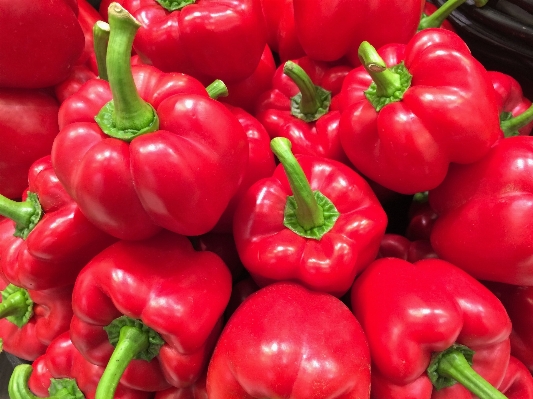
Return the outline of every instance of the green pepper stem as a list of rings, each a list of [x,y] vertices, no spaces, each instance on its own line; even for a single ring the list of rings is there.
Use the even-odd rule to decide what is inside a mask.
[[[458,350],[448,352],[440,358],[437,369],[438,374],[455,380],[462,385],[480,399],[506,399],[508,398],[489,383],[475,371],[473,369],[467,361],[464,355]]]
[[[374,47],[368,41],[363,41],[358,50],[358,55],[362,64],[371,77],[376,86],[376,95],[384,97],[391,97],[398,91],[402,90],[401,78],[399,74],[395,73],[389,69]]]
[[[49,390],[49,396],[45,398],[38,397],[32,393],[28,386],[28,381],[34,368],[28,364],[20,364],[15,367],[10,378],[8,386],[8,391],[10,399],[84,399],[84,395],[79,389],[74,379],[64,378],[66,379],[51,379]]]
[[[284,65],[283,70],[284,74],[288,76],[296,85],[300,91],[301,97],[299,104],[299,111],[303,114],[315,114],[321,106],[319,97],[317,93],[317,89],[307,73],[297,64],[292,61],[287,61]]]
[[[109,24],[103,21],[97,21],[93,27],[94,49],[97,65],[99,78],[107,81],[108,79],[107,68],[106,63],[107,51],[110,33],[110,29]]]
[[[22,315],[26,314],[28,306],[27,305],[27,295],[22,291],[16,291],[0,302],[0,318],[2,319],[12,315],[16,315],[18,314]]]
[[[28,199],[24,201],[20,202],[15,201],[8,198],[0,194],[0,214],[12,220],[18,225],[23,226],[30,226],[32,216],[35,214],[36,210],[35,206],[32,201]]]
[[[120,379],[131,360],[139,353],[148,348],[149,344],[148,334],[144,332],[139,328],[125,325],[120,330],[119,339],[111,356],[97,387],[95,399],[112,399],[119,383]]]
[[[142,130],[153,123],[154,115],[153,108],[140,97],[134,81],[131,69],[131,52],[134,38],[140,24],[131,14],[118,3],[111,3],[108,9],[110,32],[106,61],[108,78],[112,93],[114,110],[114,124],[118,130]]]
[[[533,121],[533,103],[528,109],[521,113],[521,114],[506,120],[500,122],[500,127],[503,132],[505,137],[510,137],[516,135],[516,132]]]
[[[212,99],[216,99],[219,97],[227,97],[229,93],[227,87],[223,81],[219,79],[217,79],[205,88],[208,94]]]
[[[291,150],[291,143],[288,139],[281,137],[272,138],[270,146],[272,150],[282,164],[288,179],[296,204],[296,217],[298,222],[306,231],[316,227],[324,225],[324,216],[323,209],[318,205],[308,180]]]
[[[439,28],[450,14],[461,5],[467,1],[465,0],[447,0],[443,5],[439,7],[436,11],[429,15],[423,15],[420,22],[418,27],[418,31],[429,28]],[[476,6],[481,7],[487,4],[488,0],[474,0]]]

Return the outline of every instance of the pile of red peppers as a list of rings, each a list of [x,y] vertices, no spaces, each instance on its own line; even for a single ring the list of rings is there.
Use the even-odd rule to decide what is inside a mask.
[[[31,2],[21,0],[0,3],[0,337],[2,350],[23,362],[12,370],[8,387],[0,387],[14,399],[533,399],[533,139],[533,107],[518,79],[502,71],[486,69],[446,19],[457,7],[484,7],[488,0],[449,0],[439,9],[424,0],[121,0],[54,0]]]

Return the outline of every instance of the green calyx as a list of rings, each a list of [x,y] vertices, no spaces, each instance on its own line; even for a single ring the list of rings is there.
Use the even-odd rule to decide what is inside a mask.
[[[104,133],[112,137],[129,142],[140,135],[159,130],[159,120],[154,108],[140,97],[133,78],[130,61],[133,41],[140,24],[133,16],[118,3],[111,3],[108,10],[110,31],[106,59],[107,75],[112,94],[113,100],[106,104],[94,118]]]
[[[14,221],[15,223],[15,229],[14,236],[26,239],[29,234],[41,219],[43,215],[43,211],[36,194],[31,192],[27,192],[27,200],[20,202],[14,201],[4,196],[0,195],[0,214]]]
[[[8,286],[1,291],[2,302],[0,304],[0,318],[4,318],[15,325],[20,328],[27,324],[30,319],[33,315],[33,309],[34,303],[26,289],[18,287],[10,283]]]
[[[455,344],[446,350],[434,354],[427,369],[428,376],[434,386],[437,390],[444,389],[458,383],[462,385],[480,399],[508,399],[500,392],[476,372],[472,367],[474,352],[464,345]]]
[[[8,386],[8,391],[10,399],[85,399],[84,393],[82,393],[73,379],[50,379],[49,396],[46,398],[41,398],[34,395],[30,390],[28,386],[28,381],[33,371],[32,365],[26,364],[20,364],[15,367],[11,375]]]
[[[141,359],[147,361],[151,361],[158,353],[164,341],[157,332],[145,325],[142,321],[125,316],[121,316],[103,328],[107,333],[110,342],[115,348],[111,357],[98,384],[95,396],[95,399],[112,399],[119,383],[120,379],[128,365],[132,359]]]
[[[170,12],[182,9],[183,8],[188,5],[196,3],[195,2],[195,0],[156,0],[160,5],[168,11]]]
[[[340,214],[333,203],[320,192],[312,190],[306,176],[291,150],[291,143],[287,138],[277,137],[271,140],[271,149],[278,158],[283,166],[289,182],[293,195],[288,197],[284,212],[284,226],[303,237],[319,240],[329,231],[333,228]]]
[[[412,77],[403,62],[388,68],[374,47],[365,41],[361,43],[358,52],[359,58],[363,66],[370,75],[373,81],[369,88],[364,92],[366,97],[378,112],[386,105],[401,100],[404,94],[411,85]]]
[[[288,61],[284,64],[283,71],[299,88],[300,92],[291,98],[291,115],[307,122],[311,122],[315,121],[328,112],[331,101],[331,93],[319,86],[315,85],[305,71],[298,65],[292,61]]]

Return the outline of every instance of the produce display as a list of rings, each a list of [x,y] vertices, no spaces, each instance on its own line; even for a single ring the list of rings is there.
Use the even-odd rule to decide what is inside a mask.
[[[20,0],[0,3],[0,101],[3,110],[0,125],[0,352],[18,360],[0,397],[22,399],[533,399],[533,110],[531,77],[511,73],[508,63],[487,62],[486,49],[473,48],[470,33],[487,20],[511,37],[521,28],[517,47],[493,33],[493,42],[524,53],[524,67],[533,48],[523,44],[533,32],[533,6],[526,0],[400,0],[54,0],[31,2]],[[464,15],[483,16],[465,30]]]

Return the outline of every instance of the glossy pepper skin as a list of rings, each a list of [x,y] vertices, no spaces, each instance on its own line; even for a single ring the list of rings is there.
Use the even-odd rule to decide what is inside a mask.
[[[294,18],[294,13],[293,0],[260,0],[261,5],[266,26],[267,38],[267,43],[270,47],[278,56],[281,62],[292,60],[303,57],[306,55],[300,44],[296,30]]]
[[[72,392],[81,392],[86,399],[94,399],[96,388],[104,369],[87,361],[73,345],[68,330],[53,340],[47,348],[45,353],[39,357],[30,365],[20,365],[14,369],[9,385],[10,399],[28,399],[38,397],[55,397],[53,393],[58,387],[69,387]],[[128,388],[119,382],[115,395],[115,399],[147,399],[153,394]],[[75,394],[62,396],[66,399],[75,399]]]
[[[179,9],[177,1],[158,2],[154,0],[124,0],[120,3],[142,24],[134,43],[134,49],[154,66],[166,72],[181,72],[189,74],[209,84],[213,79],[220,79],[227,83],[244,79],[251,75],[256,68],[266,44],[266,33],[259,0],[211,0],[185,1]]]
[[[531,165],[533,164],[533,142],[531,136],[517,136],[499,140],[483,158],[477,162],[467,165],[453,165],[443,183],[437,188],[429,192],[429,204],[438,216],[432,228],[430,238],[432,246],[440,258],[450,261],[478,279],[518,285],[533,285],[533,265],[531,257],[531,248],[533,241],[531,219],[533,208],[531,200],[533,185]]]
[[[324,61],[335,61],[345,57],[354,66],[360,65],[358,54],[358,47],[362,41],[367,41],[373,44],[377,48],[389,43],[407,43],[416,32],[424,5],[425,0],[410,0],[406,1],[390,0],[383,0],[378,4],[363,0],[293,0],[294,9],[295,27],[300,43],[306,54],[313,59]]]
[[[155,235],[162,227],[189,236],[204,234],[214,227],[240,183],[248,160],[248,145],[243,128],[235,116],[222,104],[210,98],[202,84],[192,77],[179,73],[164,73],[151,65],[130,66],[131,41],[139,25],[124,9],[114,2],[109,9],[117,8],[113,15],[109,15],[111,29],[107,57],[109,83],[100,79],[88,81],[77,93],[62,104],[59,113],[60,130],[52,149],[52,161],[59,179],[78,204],[83,213],[99,228],[120,239],[142,239]],[[130,41],[124,46],[123,37]]]
[[[437,28],[420,30],[406,45],[394,44],[388,45],[376,52],[369,43],[362,43],[360,52],[365,61],[363,66],[356,68],[345,78],[341,94],[342,113],[339,130],[342,147],[357,170],[369,178],[386,187],[403,194],[413,194],[434,188],[442,182],[451,163],[463,164],[475,162],[485,155],[500,136],[499,115],[494,90],[486,70],[471,54],[463,40],[453,32]]]
[[[284,137],[290,140],[292,144],[292,149],[295,154],[305,154],[330,158],[348,164],[348,160],[342,148],[338,132],[340,113],[335,110],[330,110],[331,98],[341,90],[343,80],[352,68],[345,64],[331,65],[324,62],[315,61],[306,56],[292,61],[286,62],[278,67],[272,79],[271,88],[263,93],[258,99],[255,114],[258,119],[265,127],[271,138],[278,137]]]
[[[51,0],[46,2],[4,1],[0,2],[0,47],[2,51],[0,55],[0,87],[23,88],[44,88],[55,85],[68,76],[70,70],[82,53],[84,45],[84,36],[77,18],[78,6],[76,0]]]
[[[207,375],[207,394],[210,399],[267,398],[289,397],[294,399],[345,398],[361,399],[369,398],[370,384],[370,360],[367,343],[360,324],[343,302],[331,295],[311,291],[295,283],[282,282],[270,285],[249,296],[235,312],[226,325],[217,344],[209,365]]]
[[[462,270],[447,262],[437,259],[427,259],[412,263],[397,258],[385,258],[374,261],[356,280],[351,291],[351,303],[353,312],[361,324],[368,340],[372,359],[372,398],[416,398],[420,399],[439,398],[472,398],[475,396],[459,383],[439,390],[435,389],[426,370],[430,364],[433,354],[448,350],[453,344],[462,344],[474,351],[472,368],[494,387],[499,387],[505,375],[505,371],[509,362],[511,322],[501,302],[485,287]],[[494,398],[502,396],[482,396],[486,398]]]
[[[526,366],[516,358],[511,355],[504,379],[501,384],[499,390],[505,394],[510,399],[527,399],[533,397],[533,376]]]
[[[489,282],[483,282],[502,302],[506,309],[512,322],[513,328],[510,336],[511,342],[511,353],[517,358],[533,373],[533,337],[531,333],[533,326],[533,286],[523,286]]]
[[[366,181],[348,166],[333,160],[307,155],[291,155],[289,141],[283,138],[276,138],[271,141],[277,143],[283,148],[275,152],[281,161],[271,177],[260,180],[250,187],[240,202],[235,214],[233,232],[238,252],[243,264],[259,286],[286,280],[297,281],[311,289],[322,291],[341,297],[350,287],[356,275],[374,259],[387,223],[386,214]],[[295,180],[307,182],[305,191],[288,179],[284,164],[291,168],[290,179],[294,175],[293,168],[302,168]],[[305,216],[300,220],[296,210],[292,213],[292,206],[312,215],[313,225]],[[313,211],[316,204],[321,211]],[[319,222],[319,215],[323,215],[323,220]],[[308,201],[309,207],[303,205]],[[316,199],[316,203],[308,198]]]
[[[118,364],[127,366],[121,381],[125,386],[146,391],[158,391],[172,386],[184,388],[194,383],[206,369],[208,360],[221,328],[222,317],[231,293],[231,274],[222,260],[215,253],[195,251],[187,238],[167,231],[163,231],[154,237],[137,242],[129,241],[120,241],[99,254],[83,269],[75,283],[72,300],[74,313],[70,327],[71,339],[76,347],[89,362],[102,366]],[[116,354],[105,329],[111,332],[109,325],[120,324],[124,319],[127,315],[127,323],[134,322],[150,333],[149,356],[134,359],[129,363]],[[111,397],[109,376],[105,377],[107,370],[101,380],[101,397]],[[121,340],[119,346],[128,345]]]
[[[20,358],[31,361],[43,354],[50,343],[59,335],[68,330],[73,313],[71,304],[72,296],[72,285],[40,291],[23,289],[12,284],[0,273],[0,288],[1,292],[0,313],[0,337],[5,351]]]
[[[412,241],[403,235],[391,233],[386,233],[382,238],[377,258],[393,257],[402,259],[411,262],[416,262],[416,261],[428,258],[437,258],[437,256],[430,244],[429,239],[418,239]]]
[[[59,131],[57,119],[59,104],[53,95],[40,90],[34,90],[10,88],[0,88],[0,139],[3,143],[0,147],[0,194],[12,199],[18,199],[23,190],[27,187],[27,177],[28,169],[33,162],[42,157],[50,154],[53,141]],[[21,123],[21,115],[24,119],[24,123]]]
[[[260,179],[271,176],[276,166],[275,160],[270,148],[270,138],[264,126],[253,116],[241,108],[225,104],[228,109],[238,120],[242,126],[247,138],[248,146],[248,164],[237,190],[229,202],[217,223],[212,230],[215,232],[232,233],[233,229],[233,221],[234,215],[240,201],[250,186]]]
[[[116,241],[116,239],[97,228],[84,217],[76,203],[66,192],[58,180],[52,167],[50,155],[34,162],[27,173],[28,190],[31,194],[31,198],[27,198],[28,194],[24,194],[24,201],[19,203],[11,202],[3,210],[16,208],[13,214],[14,220],[6,218],[0,221],[0,230],[3,238],[0,244],[0,267],[8,280],[17,286],[34,290],[42,290],[64,286],[72,285],[82,267],[96,254]]]

